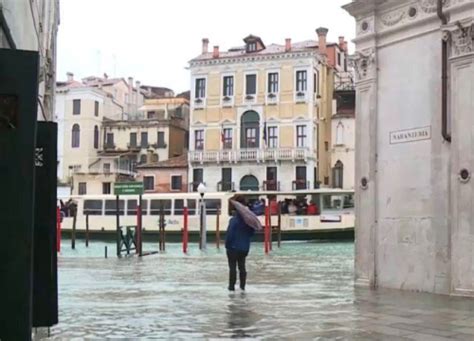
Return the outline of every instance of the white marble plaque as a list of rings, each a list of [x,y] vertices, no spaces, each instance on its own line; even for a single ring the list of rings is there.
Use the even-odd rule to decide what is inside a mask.
[[[414,142],[431,139],[431,125],[426,127],[416,128],[391,132],[390,133],[390,144],[396,144]]]

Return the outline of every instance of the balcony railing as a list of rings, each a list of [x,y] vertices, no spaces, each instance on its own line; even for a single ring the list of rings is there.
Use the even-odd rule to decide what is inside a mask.
[[[310,189],[310,181],[302,180],[297,180],[299,179],[292,181],[292,190],[305,190]]]
[[[206,105],[206,99],[204,98],[196,98],[194,101],[194,109],[203,109]]]
[[[303,103],[307,102],[307,92],[305,91],[297,91],[295,95],[295,101],[298,103]]]
[[[122,175],[133,177],[135,177],[137,174],[130,165],[119,165],[119,166],[111,164],[109,168],[99,164],[96,165],[92,166],[87,170],[80,170],[73,173],[78,174],[89,174],[109,176]]]
[[[306,148],[280,148],[276,149],[235,149],[213,150],[205,151],[201,150],[189,151],[189,161],[195,163],[215,163],[226,162],[230,163],[245,162],[284,161],[305,161],[315,158],[315,152]]]
[[[280,182],[275,180],[266,180],[264,181],[263,182],[263,190],[266,191],[280,191]]]
[[[226,182],[220,181],[217,185],[219,193],[220,192],[225,192],[234,191],[235,189],[235,183],[233,182]]]

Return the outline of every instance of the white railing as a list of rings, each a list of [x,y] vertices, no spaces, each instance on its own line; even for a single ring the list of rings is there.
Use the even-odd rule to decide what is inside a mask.
[[[197,150],[189,152],[189,160],[193,163],[204,163],[208,162],[212,163],[229,162],[227,163],[248,162],[282,161],[306,161],[309,159],[315,159],[316,155],[315,151],[304,148],[277,148],[275,149],[244,149],[212,151],[201,151]]]

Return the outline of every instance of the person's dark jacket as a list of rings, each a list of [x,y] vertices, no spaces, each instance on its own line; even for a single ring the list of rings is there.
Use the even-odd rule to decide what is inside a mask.
[[[249,252],[251,239],[255,232],[253,228],[247,225],[238,213],[237,213],[230,219],[228,228],[227,228],[225,245],[227,250],[233,250],[245,252]]]

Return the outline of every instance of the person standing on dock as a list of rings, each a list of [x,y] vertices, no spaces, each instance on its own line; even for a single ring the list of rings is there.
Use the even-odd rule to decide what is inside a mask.
[[[228,291],[235,291],[235,286],[237,278],[237,265],[239,269],[240,289],[245,290],[247,275],[245,262],[250,248],[251,239],[255,232],[255,229],[259,229],[259,226],[250,226],[248,223],[252,217],[249,215],[255,215],[246,206],[246,201],[244,196],[240,195],[235,195],[230,201],[230,206],[233,211],[233,217],[230,219],[226,234],[225,246],[226,246],[229,269],[229,280]]]

